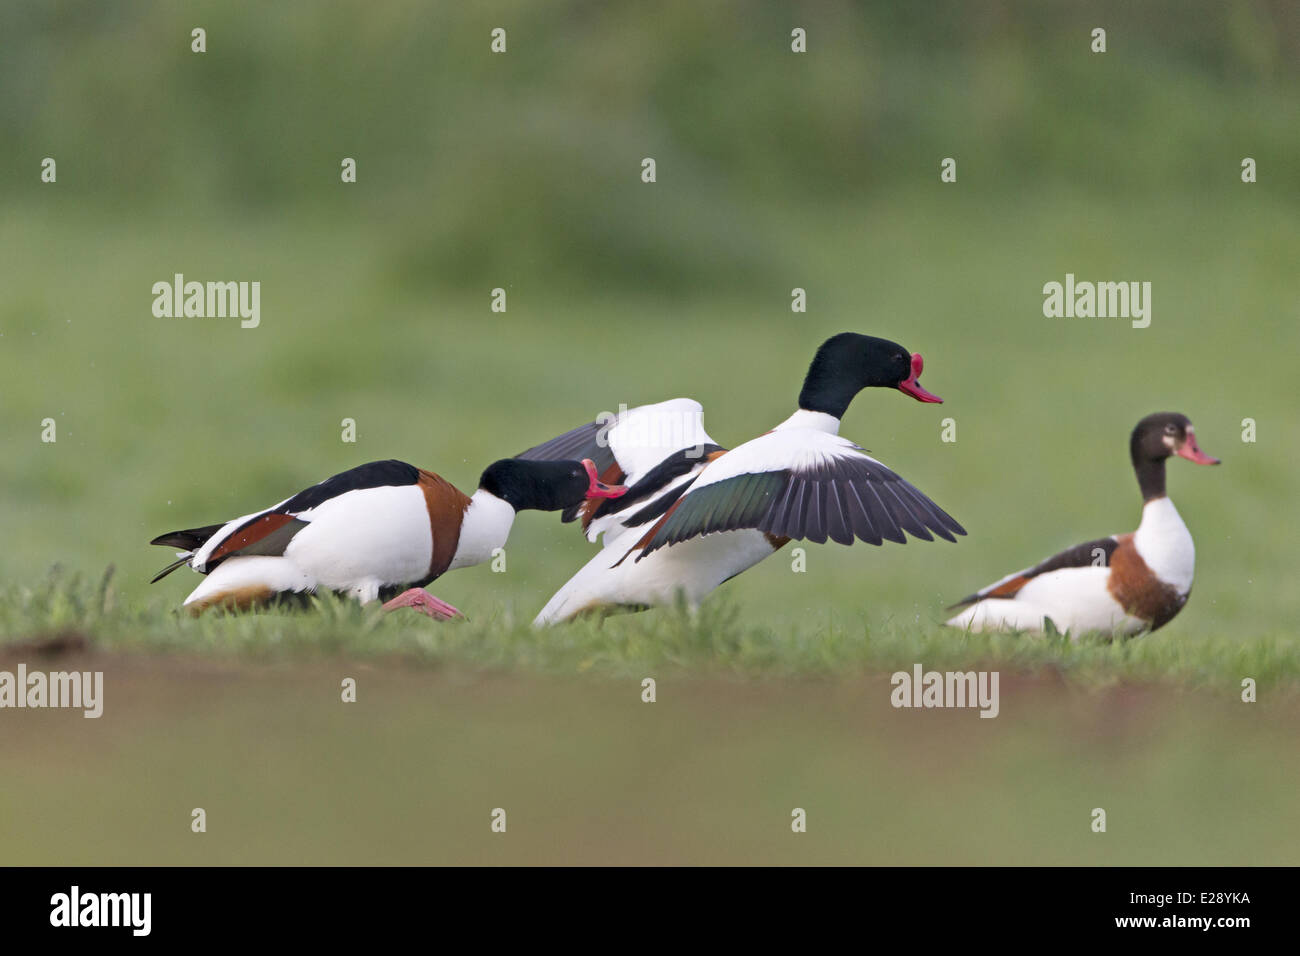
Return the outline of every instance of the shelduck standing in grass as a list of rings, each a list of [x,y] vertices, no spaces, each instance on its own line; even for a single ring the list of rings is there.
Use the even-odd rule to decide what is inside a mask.
[[[865,387],[894,388],[921,402],[941,402],[918,384],[924,361],[891,340],[844,332],[823,342],[809,368],[795,413],[771,431],[728,451],[713,441],[701,425],[701,405],[687,398],[633,408],[615,421],[586,424],[522,454],[525,459],[580,455],[595,461],[604,481],[626,484],[628,493],[616,501],[591,501],[565,511],[564,520],[580,519],[590,541],[604,535],[602,550],[552,597],[533,623],[540,626],[558,623],[588,612],[633,611],[674,603],[680,594],[692,608],[718,586],[780,549],[791,539],[851,544],[855,538],[877,546],[885,540],[906,543],[905,531],[925,540],[965,533],[958,523],[918,490],[836,432],[853,397]]]
[[[372,462],[334,476],[270,508],[217,525],[168,533],[150,543],[185,550],[152,580],[157,581],[184,564],[208,576],[183,603],[194,614],[214,605],[238,610],[293,595],[304,596],[323,589],[354,597],[364,604],[384,597],[386,610],[409,606],[440,620],[459,615],[457,609],[426,592],[423,587],[449,570],[483,563],[506,542],[516,514],[523,510],[559,511],[589,500],[614,499],[627,489],[600,482],[593,461],[522,461],[506,458],[487,467],[473,496],[467,496],[437,475],[397,460]]]
[[[1165,460],[1174,455],[1205,466],[1220,463],[1200,450],[1193,427],[1186,415],[1158,412],[1139,421],[1130,438],[1130,455],[1144,501],[1142,519],[1136,532],[1113,536],[1077,545],[1032,567],[1010,575],[969,596],[948,609],[970,606],[946,623],[972,631],[1019,630],[1042,633],[1048,620],[1057,631],[1075,636],[1086,631],[1097,631],[1129,635],[1162,627],[1176,616],[1188,599],[1193,579],[1195,551],[1191,535],[1166,492]]]

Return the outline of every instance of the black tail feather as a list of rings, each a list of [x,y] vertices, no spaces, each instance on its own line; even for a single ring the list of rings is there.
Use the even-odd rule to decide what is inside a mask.
[[[224,523],[199,528],[174,531],[159,536],[153,539],[149,544],[169,547],[192,553],[197,550],[214,534],[223,527]],[[155,583],[165,577],[173,571],[189,562],[191,554],[187,553],[160,571],[149,583]]]
[[[151,579],[150,584],[155,583],[165,577],[173,571],[189,562],[190,558],[188,554],[179,558],[162,570]]]
[[[157,545],[192,551],[198,549],[214,534],[223,527],[224,523],[199,528],[175,531],[158,536],[149,543],[152,545]]]

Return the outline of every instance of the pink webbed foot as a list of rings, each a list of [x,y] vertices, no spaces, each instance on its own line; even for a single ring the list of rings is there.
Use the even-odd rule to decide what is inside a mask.
[[[421,588],[413,588],[404,592],[383,605],[383,610],[390,611],[405,607],[410,607],[437,620],[448,620],[463,616],[459,610]]]

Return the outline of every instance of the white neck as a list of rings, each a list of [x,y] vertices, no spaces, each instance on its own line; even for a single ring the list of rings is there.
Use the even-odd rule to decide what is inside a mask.
[[[472,497],[463,517],[457,549],[448,570],[480,564],[492,557],[495,550],[505,545],[516,514],[514,508],[508,503],[480,488]]]
[[[839,419],[827,413],[799,409],[782,423],[776,426],[774,430],[797,429],[797,428],[817,430],[834,435],[838,434],[840,423]]]
[[[1141,523],[1134,536],[1134,546],[1149,568],[1163,581],[1171,585],[1183,594],[1189,591],[1193,580],[1195,555],[1194,545],[1190,534],[1173,503],[1167,496],[1145,502]]]

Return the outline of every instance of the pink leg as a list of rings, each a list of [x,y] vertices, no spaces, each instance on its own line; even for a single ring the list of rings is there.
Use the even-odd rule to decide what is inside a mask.
[[[383,610],[390,611],[404,607],[411,607],[425,614],[438,620],[447,620],[463,616],[456,608],[434,596],[422,588],[413,588],[404,592],[383,605]]]

